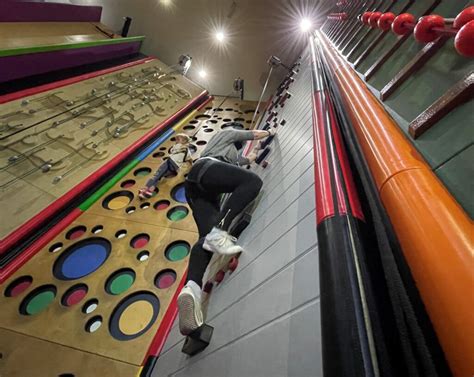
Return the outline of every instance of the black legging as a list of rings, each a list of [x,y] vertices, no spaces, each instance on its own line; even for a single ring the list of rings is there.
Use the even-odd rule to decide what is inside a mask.
[[[193,212],[193,216],[197,225],[199,234],[199,240],[193,247],[191,252],[187,277],[187,281],[191,280],[202,286],[202,279],[213,253],[202,248],[205,236],[211,231],[212,227],[219,225],[220,228],[227,231],[235,217],[241,213],[257,196],[262,186],[262,181],[256,174],[248,170],[223,162],[213,161],[201,178],[200,187],[194,183],[186,182],[186,194],[188,202]],[[224,207],[220,210],[220,196],[224,193],[232,193],[226,201]],[[201,168],[199,161],[192,169]]]

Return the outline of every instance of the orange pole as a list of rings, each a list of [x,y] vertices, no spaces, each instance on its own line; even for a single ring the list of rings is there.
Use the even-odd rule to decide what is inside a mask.
[[[467,215],[439,180],[424,160],[351,67],[345,62],[323,34],[317,31],[317,38],[323,48],[336,82],[340,89],[347,110],[383,203],[393,225],[410,269],[454,376],[469,377],[474,376],[474,280],[473,223]]]

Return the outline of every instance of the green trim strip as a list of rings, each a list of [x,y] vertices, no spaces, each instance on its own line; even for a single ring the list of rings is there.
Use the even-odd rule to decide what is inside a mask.
[[[95,192],[79,206],[79,210],[85,211],[88,209],[102,196],[113,186],[121,179],[127,174],[137,165],[142,161],[134,159],[114,176],[106,183]]]
[[[84,42],[60,43],[56,44],[22,47],[14,48],[10,49],[0,50],[0,57],[12,56],[36,53],[55,51],[84,48],[91,47],[134,42],[141,41],[145,40],[145,36],[138,36],[134,37],[131,37],[90,41]]]

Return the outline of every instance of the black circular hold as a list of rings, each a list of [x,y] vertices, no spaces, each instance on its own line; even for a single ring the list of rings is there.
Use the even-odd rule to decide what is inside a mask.
[[[225,118],[224,117],[223,122],[230,122],[233,120],[229,118]]]
[[[223,109],[221,108],[215,108],[214,111],[219,112],[223,111]]]
[[[127,232],[125,229],[120,229],[122,230],[117,231],[115,235],[116,238],[119,239],[124,238],[126,236]]]
[[[198,115],[194,118],[197,120],[203,119],[207,119],[211,118],[211,116],[206,114],[201,114],[199,115]]]
[[[196,145],[192,144],[190,144],[189,147],[188,147],[192,155],[193,154],[197,151],[197,149]]]
[[[195,143],[199,146],[206,145],[207,143],[208,142],[204,140],[200,140]]]
[[[153,154],[152,157],[156,158],[160,158],[165,156],[165,153],[163,152],[157,152]]]
[[[209,133],[213,132],[215,130],[211,128],[208,128],[204,130],[204,132]]]
[[[121,183],[120,187],[123,188],[129,188],[134,186],[136,182],[135,180],[129,179],[130,180],[126,180]]]
[[[116,307],[113,311],[109,321],[109,332],[117,340],[125,341],[134,339],[140,336],[150,329],[150,328],[155,322],[158,316],[160,309],[160,301],[153,293],[145,291],[141,291],[132,294],[123,299]],[[146,301],[152,306],[153,312],[151,317],[146,325],[139,331],[133,334],[125,334],[120,328],[119,322],[121,316],[128,307],[138,301]]]
[[[238,117],[236,118],[234,118],[234,122],[243,122],[246,120],[244,118]]]
[[[183,130],[191,130],[195,129],[195,126],[189,125],[185,126],[184,125]]]
[[[63,373],[59,375],[57,376],[59,377],[75,377],[75,375],[71,373]]]
[[[234,109],[232,108],[225,108],[225,111],[234,111]]]
[[[219,121],[213,119],[208,121],[209,122],[213,124],[217,124],[218,122]]]
[[[164,147],[160,147],[159,150],[165,150],[168,148]]]
[[[145,250],[144,250],[137,254],[137,260],[140,260],[138,261],[143,262],[149,259],[150,254],[149,251]]]
[[[174,142],[177,140],[175,139],[177,138],[173,137],[169,139],[170,141]]]
[[[195,124],[200,122],[197,120],[192,120],[191,119],[190,124]]]
[[[131,214],[135,212],[136,211],[136,207],[132,206],[128,207],[125,210],[125,211],[127,214]]]

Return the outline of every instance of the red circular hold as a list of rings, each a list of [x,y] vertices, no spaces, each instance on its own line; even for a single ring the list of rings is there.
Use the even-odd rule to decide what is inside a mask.
[[[455,19],[453,25],[453,27],[459,29],[461,28],[469,22],[474,20],[474,6],[470,6],[461,11]]]
[[[214,281],[215,279],[215,282],[219,284],[220,283],[224,280],[225,274],[226,273],[222,270],[219,270],[216,275]]]
[[[377,23],[379,19],[382,15],[382,13],[380,12],[374,12],[369,18],[369,25],[373,28],[377,28]]]
[[[87,229],[85,226],[76,226],[68,231],[66,235],[66,239],[70,240],[74,240],[79,238],[83,235],[84,235]]]
[[[398,35],[404,35],[409,33],[412,31],[412,27],[415,23],[415,18],[412,14],[406,13],[402,13],[395,18],[391,26],[393,32]]]
[[[74,305],[80,302],[86,296],[88,292],[88,288],[87,285],[83,284],[78,284],[68,289],[64,294],[61,300],[62,305],[69,307]]]
[[[71,306],[76,304],[80,302],[87,294],[87,290],[83,289],[80,289],[73,292],[66,298],[65,303],[68,305],[66,306]]]
[[[213,283],[209,281],[204,285],[203,290],[205,293],[210,294],[213,288]]]
[[[18,278],[11,283],[6,289],[5,292],[5,296],[8,297],[15,297],[21,294],[22,293],[32,285],[33,279],[31,276],[23,276],[19,278]]]
[[[456,49],[459,54],[470,58],[474,57],[474,20],[465,24],[458,32],[455,38],[454,44]]]
[[[432,42],[438,38],[442,34],[438,31],[434,30],[434,28],[444,28],[445,26],[444,18],[438,15],[429,15],[420,18],[414,29],[414,36],[416,40],[423,43],[427,43]]]
[[[364,12],[362,16],[362,22],[367,25],[368,25],[370,16],[371,16],[373,12]]]
[[[394,13],[390,12],[389,12],[381,15],[378,21],[378,27],[384,31],[386,31],[390,30],[392,24],[396,16]]]
[[[237,257],[232,257],[230,261],[229,260],[228,269],[229,269],[231,273],[233,272],[237,269],[239,261]]]
[[[130,241],[130,246],[136,249],[142,248],[146,245],[147,245],[150,239],[150,237],[148,234],[142,233],[143,234],[139,234],[132,238],[131,243]]]

